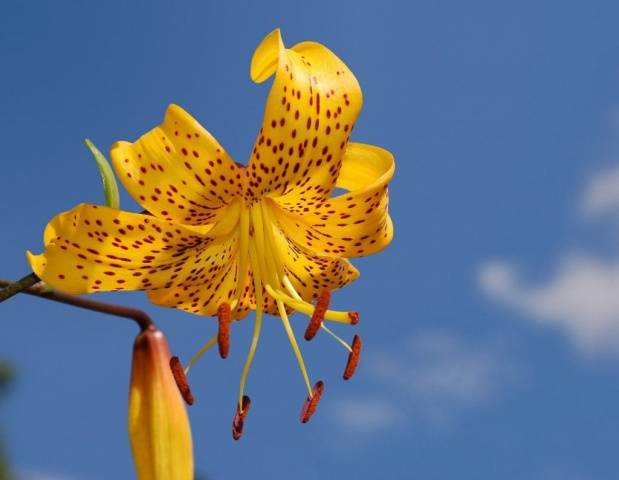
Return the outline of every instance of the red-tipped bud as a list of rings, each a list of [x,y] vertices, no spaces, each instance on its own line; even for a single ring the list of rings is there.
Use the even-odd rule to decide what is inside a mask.
[[[231,309],[229,303],[222,303],[218,308],[217,315],[218,313],[218,321],[219,325],[218,330],[218,337],[217,339],[220,356],[225,359],[228,356],[230,347],[230,333],[231,313]]]
[[[314,385],[311,396],[308,396],[304,404],[301,412],[300,419],[302,423],[307,423],[310,419],[314,413],[316,409],[321,397],[324,390],[324,383],[321,381],[319,381]]]
[[[242,401],[242,405],[237,404],[235,415],[233,419],[232,426],[232,435],[234,440],[239,440],[242,435],[244,423],[244,420],[248,413],[251,403],[251,399],[247,396],[243,396]]]
[[[177,356],[172,356],[169,363],[175,381],[178,388],[183,398],[188,405],[193,405],[194,399],[188,381],[181,363]]]
[[[330,301],[330,294],[329,290],[325,289],[321,294],[316,305],[313,313],[305,332],[304,337],[306,341],[312,340],[320,328],[322,323],[324,319],[325,314],[328,309]]]
[[[348,359],[345,370],[343,374],[343,380],[349,380],[354,374],[358,364],[362,345],[360,336],[355,334],[351,347],[352,350],[349,354]]]
[[[350,324],[354,325],[358,324],[360,317],[359,313],[357,312],[348,312],[348,316],[350,321]]]

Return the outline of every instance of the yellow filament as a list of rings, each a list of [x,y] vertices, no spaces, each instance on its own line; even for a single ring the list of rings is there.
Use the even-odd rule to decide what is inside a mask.
[[[275,300],[280,300],[288,306],[306,315],[311,316],[315,310],[314,306],[302,300],[296,300],[286,295],[282,292],[278,290],[274,290],[270,285],[264,285],[267,291]],[[327,310],[324,315],[324,319],[337,322],[350,324],[351,320],[349,316],[349,312],[331,310]]]
[[[288,336],[289,341],[293,349],[307,388],[310,399],[313,394],[308,375],[304,362],[304,361],[293,332],[286,312],[284,304],[281,300],[277,300],[277,306],[284,327]]]
[[[283,275],[282,282],[290,294],[295,300],[303,302],[302,298],[295,289],[287,275]]]
[[[321,324],[321,328],[331,335],[337,341],[345,348],[350,352],[352,352],[352,348],[343,339],[337,335],[322,323]]]
[[[190,370],[193,366],[200,358],[207,351],[214,345],[217,343],[217,335],[214,335],[211,339],[202,346],[194,355],[184,370],[186,376]]]
[[[254,236],[254,240],[257,256],[257,262],[262,274],[262,279],[269,280],[265,284],[269,283],[269,281],[272,281],[275,274],[272,270],[273,265],[266,257],[265,249],[266,249],[264,234],[264,227],[260,210],[260,205],[258,204],[252,207],[250,212],[252,225],[253,225]]]
[[[249,251],[249,225],[250,221],[248,209],[243,208],[240,216],[239,227],[240,225],[239,256],[239,266],[235,299],[230,306],[233,310],[239,304],[243,291],[247,274],[247,267]]]
[[[274,229],[278,227],[270,214],[268,205],[263,202],[262,205],[262,215],[263,215],[267,244],[274,262],[276,272],[278,273],[279,278],[283,280],[286,275],[285,274],[283,253],[280,246],[275,237]]]
[[[254,276],[254,285],[256,301],[256,314],[252,339],[247,357],[243,369],[240,382],[239,397],[239,410],[242,411],[244,391],[249,370],[252,363],[260,336],[262,321],[263,292],[260,273],[256,256],[255,249],[251,243],[249,246],[249,258]]]

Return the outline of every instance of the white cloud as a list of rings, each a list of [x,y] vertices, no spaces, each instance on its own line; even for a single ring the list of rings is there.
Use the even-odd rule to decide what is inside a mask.
[[[553,275],[545,281],[535,285],[525,285],[518,277],[513,266],[506,262],[495,260],[485,263],[479,270],[479,283],[483,291],[491,297],[502,302],[523,313],[536,322],[565,331],[574,344],[582,351],[588,353],[596,353],[613,351],[619,353],[619,260],[606,261],[598,259],[588,254],[572,254],[566,256],[560,263]]]
[[[367,373],[378,386],[373,390],[382,392],[383,396],[357,397],[353,400],[344,400],[333,408],[332,417],[345,430],[350,429],[358,433],[373,433],[405,423],[413,417],[429,421],[434,426],[443,427],[449,425],[456,415],[464,409],[479,406],[493,399],[505,385],[515,379],[515,370],[508,361],[499,342],[472,342],[452,333],[435,331],[421,333],[413,336],[399,346],[386,351],[367,352],[364,362]]]
[[[619,213],[619,167],[614,167],[598,173],[591,178],[586,188],[582,201],[581,209],[584,214],[589,217],[595,217],[606,214],[613,213]]]
[[[405,418],[401,411],[394,405],[386,399],[374,397],[356,397],[354,398],[340,399],[332,404],[331,409],[331,413],[333,418],[344,430],[355,433],[370,434],[390,428]]]
[[[554,272],[543,281],[535,283],[524,281],[518,275],[515,266],[504,260],[486,260],[480,267],[478,273],[478,283],[482,291],[491,298],[507,305],[536,323],[563,331],[580,351],[589,355],[609,353],[619,353],[619,251],[610,258],[603,259],[591,253],[581,253],[568,252],[561,255],[559,263]],[[619,166],[601,171],[591,176],[584,190],[580,204],[581,213],[588,219],[611,214],[619,215]]]

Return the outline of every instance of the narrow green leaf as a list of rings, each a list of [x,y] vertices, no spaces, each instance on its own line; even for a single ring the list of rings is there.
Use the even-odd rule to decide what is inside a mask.
[[[89,139],[85,139],[85,144],[93,155],[100,173],[103,185],[105,197],[106,205],[112,208],[120,209],[120,199],[118,186],[111,166],[105,157]]]

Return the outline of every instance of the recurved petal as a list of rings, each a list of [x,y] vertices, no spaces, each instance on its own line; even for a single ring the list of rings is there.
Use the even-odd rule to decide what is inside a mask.
[[[279,255],[287,274],[296,290],[303,299],[307,301],[316,300],[324,290],[331,291],[343,287],[358,278],[359,272],[347,259],[330,256],[318,255],[303,248],[285,235],[282,231],[274,227],[274,238]]]
[[[144,135],[134,143],[122,141],[113,145],[111,151],[112,161],[120,179],[131,195],[149,212],[164,219],[190,225],[202,225],[216,222],[224,215],[226,208],[243,190],[245,179],[245,169],[236,165],[223,148],[195,119],[179,106],[169,105],[163,123]]]
[[[344,194],[312,204],[287,197],[272,200],[273,210],[280,227],[288,237],[306,249],[321,255],[340,257],[355,257],[367,255],[377,252],[389,244],[393,235],[393,227],[388,212],[388,184],[393,175],[395,167],[393,157],[387,150],[374,146],[355,143],[350,143],[347,148],[337,186],[349,192]]]
[[[230,303],[234,297],[236,289],[236,279],[238,264],[236,260],[236,253],[232,251],[237,241],[236,236],[227,241],[228,247],[233,254],[230,260],[226,262],[223,268],[210,274],[207,269],[203,270],[199,264],[192,266],[199,277],[203,277],[201,282],[190,285],[186,284],[181,286],[177,285],[149,289],[147,293],[150,301],[157,305],[181,309],[195,314],[211,316],[216,315],[219,306],[223,303]],[[221,252],[216,252],[217,256]]]
[[[157,288],[186,288],[205,284],[234,262],[236,251],[236,230],[232,220],[225,230],[219,225],[206,234],[206,228],[189,227],[162,220],[152,216],[125,212],[102,206],[82,204],[53,218],[45,230],[45,253],[38,255],[28,254],[33,271],[48,284],[61,291],[75,294],[115,290],[141,290]]]
[[[288,49],[284,47],[279,30],[275,30],[264,39],[254,54],[251,67],[252,80],[261,83],[275,73],[275,78],[267,102],[262,126],[249,163],[249,195],[261,196],[268,193],[272,196],[302,196],[314,201],[324,199],[331,191],[338,175],[342,158],[351,130],[361,108],[362,102],[361,90],[355,77],[345,64],[334,54],[320,43],[302,42]]]

